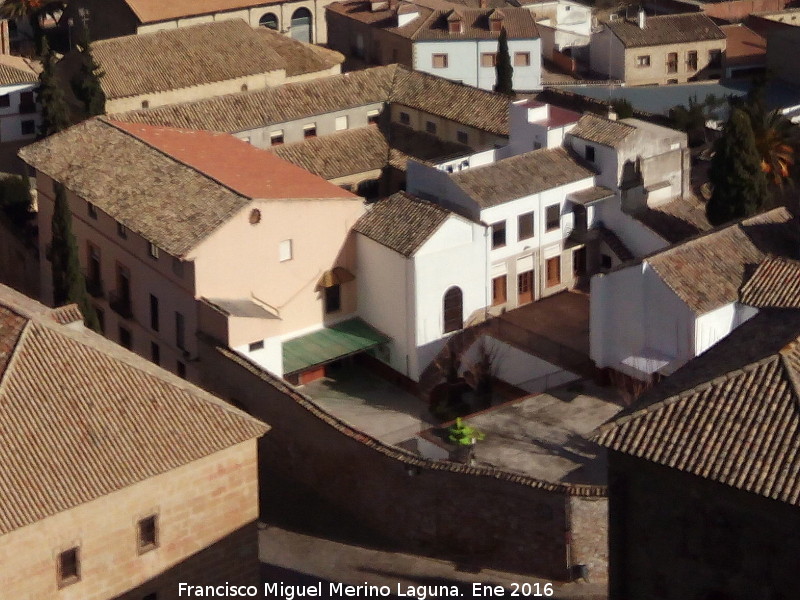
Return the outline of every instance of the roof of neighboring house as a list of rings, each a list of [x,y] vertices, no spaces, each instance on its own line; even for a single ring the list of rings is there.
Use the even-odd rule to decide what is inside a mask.
[[[730,25],[721,25],[720,28],[725,34],[727,39],[726,45],[725,60],[727,64],[738,64],[761,63],[766,62],[766,39],[754,31],[741,24],[734,24]]]
[[[226,403],[83,327],[60,325],[54,312],[5,286],[0,286],[0,422],[2,426],[2,468],[0,472],[0,536],[9,532],[265,434],[269,427]]]
[[[585,113],[580,118],[574,128],[569,131],[568,135],[574,136],[588,141],[608,146],[614,148],[618,148],[628,136],[632,134],[636,131],[636,127],[622,122],[601,117],[592,113]]]
[[[406,257],[412,256],[449,217],[462,218],[449,211],[431,202],[425,201],[405,192],[399,192],[370,206],[367,211],[356,223],[353,230]]]
[[[645,259],[666,284],[697,314],[703,314],[727,304],[738,300],[740,289],[754,268],[769,254],[796,257],[800,245],[800,231],[791,214],[783,207],[710,232],[667,249]]]
[[[760,308],[768,307],[800,309],[800,262],[782,257],[769,257],[760,264],[751,277],[742,288],[740,294],[740,301],[745,304]]]
[[[595,227],[599,232],[601,241],[605,243],[617,257],[621,261],[628,261],[633,259],[634,255],[619,237],[611,230],[603,226]]]
[[[605,23],[616,37],[620,39],[624,46],[629,48],[676,44],[725,39],[725,35],[710,17],[702,13],[685,13],[679,14],[652,16],[646,16],[644,29],[639,27],[636,19],[622,19]]]
[[[64,184],[68,189],[174,256],[183,256],[254,199],[307,199],[358,198],[352,194],[273,155],[226,134],[117,123],[100,118],[87,121],[22,149],[19,154],[22,159],[38,170]]]
[[[568,199],[575,204],[585,205],[595,201],[612,197],[616,194],[610,189],[602,186],[594,186],[577,192],[573,192],[568,195]]]
[[[28,83],[34,83],[38,82],[38,75],[41,70],[41,64],[35,61],[16,56],[2,54],[0,57],[0,86]]]
[[[800,505],[800,343],[800,311],[772,310],[767,309],[749,320],[704,353],[695,358],[642,397],[641,401],[598,430],[595,441],[608,448],[742,490],[796,506]]]
[[[511,201],[543,191],[594,176],[595,173],[581,164],[566,150],[562,148],[537,150],[501,160],[491,164],[467,169],[450,175],[451,180],[469,195],[482,208],[487,208]]]
[[[707,220],[704,203],[692,195],[686,195],[654,207],[647,207],[636,212],[631,215],[670,243],[676,243],[701,233],[711,230],[712,226]]]
[[[327,6],[327,10],[346,16],[354,20],[381,28],[415,41],[440,40],[470,40],[495,39],[499,37],[499,31],[490,31],[490,20],[500,20],[507,33],[509,39],[538,39],[539,34],[534,15],[529,9],[510,6],[495,8],[466,7],[465,5],[438,0],[420,0],[410,4],[387,5],[385,9],[373,11],[371,1],[354,0],[347,2],[335,2]],[[397,26],[397,13],[408,15],[417,12],[419,16],[403,26]],[[450,32],[448,23],[461,20],[462,26],[460,32]]]
[[[228,95],[199,101],[133,112],[113,116],[119,120],[233,133],[261,128],[274,123],[280,123],[377,103],[396,103],[498,135],[508,136],[508,98],[503,96],[395,65],[388,65],[302,82],[285,84],[274,88]]]
[[[167,3],[163,0],[124,0],[138,18],[141,23],[149,23],[193,16],[209,14],[246,8],[270,5],[274,2],[263,0],[171,0]]]
[[[107,98],[116,99],[184,88],[268,73],[284,69],[289,76],[328,69],[343,61],[342,55],[293,40],[276,32],[257,31],[240,19],[234,19],[150,33],[120,37],[97,41],[91,45],[94,56],[104,74],[100,83]]]
[[[407,161],[410,157],[423,162],[445,158],[458,154],[468,154],[472,151],[469,147],[451,142],[443,141],[427,133],[415,131],[399,124],[391,124],[387,134],[377,127],[365,127],[343,131],[324,136],[269,148],[278,156],[328,180],[391,166],[405,171]]]

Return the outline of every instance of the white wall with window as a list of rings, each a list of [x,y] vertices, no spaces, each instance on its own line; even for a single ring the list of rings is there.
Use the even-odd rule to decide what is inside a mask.
[[[32,83],[27,83],[10,86],[0,86],[0,143],[28,139],[35,139],[41,123],[40,106],[36,103],[35,90],[38,84]]]

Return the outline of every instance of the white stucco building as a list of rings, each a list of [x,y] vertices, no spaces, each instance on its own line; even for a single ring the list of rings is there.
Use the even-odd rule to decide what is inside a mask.
[[[38,74],[40,66],[32,61],[11,55],[0,55],[0,143],[35,139],[41,122],[40,108],[36,100],[36,90],[38,86]]]

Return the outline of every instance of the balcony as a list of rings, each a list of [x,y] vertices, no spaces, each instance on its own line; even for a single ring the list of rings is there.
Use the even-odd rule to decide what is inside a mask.
[[[126,294],[121,294],[118,292],[109,292],[109,304],[112,310],[125,319],[132,319],[133,316],[130,296]]]
[[[87,276],[86,279],[86,287],[87,291],[92,297],[96,298],[100,298],[104,297],[104,286],[102,280],[98,278],[94,278]]]

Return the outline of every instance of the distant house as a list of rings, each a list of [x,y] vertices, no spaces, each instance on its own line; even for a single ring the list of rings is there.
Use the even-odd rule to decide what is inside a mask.
[[[766,66],[767,43],[765,38],[743,24],[724,25],[720,26],[726,36],[726,50],[723,61],[724,78],[728,79],[744,77],[751,77],[764,73]]]
[[[93,54],[102,72],[101,85],[107,99],[106,112],[113,113],[191,101],[249,90],[258,90],[283,84],[339,74],[344,57],[335,52],[300,42],[266,29],[255,30],[239,19],[97,41],[92,44]],[[59,68],[68,75],[77,68],[79,54],[74,52],[59,63]]]
[[[179,28],[200,24],[233,19],[241,19],[254,27],[264,27],[284,33],[301,42],[325,44],[327,40],[324,15],[325,7],[332,0],[289,0],[282,2],[259,0],[82,0],[68,5],[67,14],[76,24],[85,17],[79,13],[81,8],[89,10],[85,13],[92,38],[96,40]]]
[[[800,479],[800,452],[798,445],[800,426],[800,262],[769,259],[758,266],[751,281],[758,280],[750,295],[758,299],[761,312],[706,352],[693,359],[645,395],[637,403],[600,429],[595,439],[609,450],[609,599],[646,598],[655,600],[714,599],[746,600],[754,598],[789,599],[797,596],[798,584],[794,567],[800,554]],[[718,265],[709,265],[712,272],[720,270]]]
[[[40,111],[36,96],[36,90],[38,86],[38,74],[40,70],[38,63],[19,57],[8,55],[0,55],[0,143],[32,139],[37,136],[40,123]]]
[[[348,56],[353,65],[382,65],[398,63],[412,69],[425,72],[486,90],[492,90],[496,81],[497,39],[502,29],[507,31],[509,51],[514,69],[513,84],[515,90],[524,91],[539,90],[541,85],[541,41],[533,13],[525,8],[510,7],[494,8],[473,8],[437,0],[420,0],[416,2],[389,3],[355,0],[330,4],[327,10],[330,47]]]
[[[259,516],[257,442],[269,427],[218,399],[83,327],[81,312],[73,305],[52,310],[6,287],[0,286],[0,376],[0,419],[3,425],[0,479],[0,577],[5,598],[124,600],[176,597],[178,581],[215,585],[228,579],[244,586],[260,583],[256,521]]]
[[[701,13],[648,16],[641,10],[636,19],[614,18],[603,24],[599,32],[592,34],[590,50],[590,67],[595,73],[622,81],[628,85],[646,85],[676,83],[709,79],[718,79],[722,73],[722,60],[726,47],[725,35],[712,19]]]

